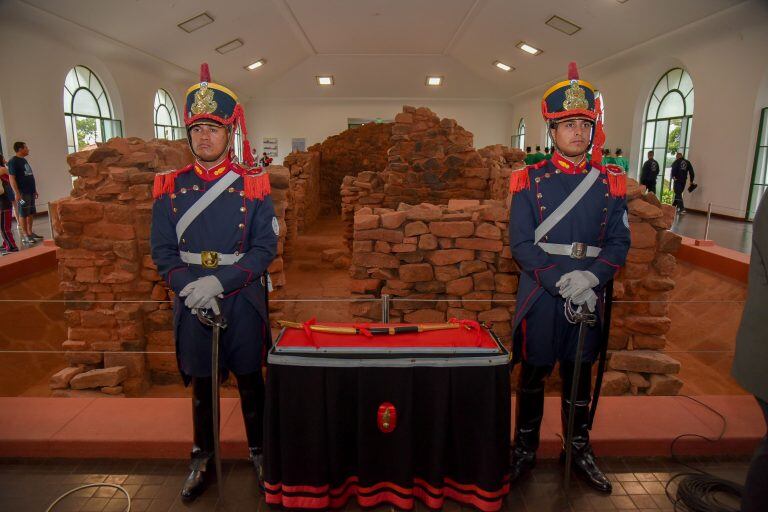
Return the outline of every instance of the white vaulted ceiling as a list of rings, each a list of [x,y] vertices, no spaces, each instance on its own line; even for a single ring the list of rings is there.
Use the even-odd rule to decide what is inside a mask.
[[[597,62],[744,1],[738,0],[608,0],[221,0],[215,2],[200,0],[22,0],[29,5],[196,74],[200,62],[209,62],[214,80],[230,85],[244,98],[469,98],[506,99],[526,90],[565,76],[567,63],[573,59],[583,66]],[[209,13],[216,21],[188,35],[177,24],[203,12]],[[570,37],[543,24],[554,14],[583,27]],[[245,45],[223,56],[215,52],[215,48],[238,37]],[[523,40],[545,51],[540,56],[529,56],[514,46]],[[427,73],[445,76],[443,87],[427,88],[424,84]],[[315,75],[333,74],[336,86],[326,88],[316,86]],[[490,65],[497,59],[517,68],[505,74]],[[268,63],[256,71],[247,71],[242,67],[263,57]]]

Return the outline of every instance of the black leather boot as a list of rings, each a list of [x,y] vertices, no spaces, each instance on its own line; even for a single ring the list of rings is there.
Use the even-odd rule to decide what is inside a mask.
[[[522,362],[519,383],[516,393],[515,435],[510,457],[510,482],[516,481],[523,475],[535,467],[536,459],[536,451],[539,445],[540,429],[544,406],[544,381],[553,369],[549,366],[538,367]]]
[[[263,490],[264,469],[263,447],[263,420],[264,398],[264,384],[261,372],[259,371],[250,374],[236,375],[241,402],[241,406],[249,448],[249,459],[253,464],[259,480],[259,487]]]
[[[194,377],[192,381],[193,396],[192,400],[193,408],[193,427],[194,445],[191,456],[190,473],[184,483],[181,493],[182,501],[192,501],[204,491],[211,477],[207,473],[208,464],[214,453],[213,439],[211,378],[202,378]]]
[[[192,501],[203,493],[208,484],[210,479],[207,475],[207,467],[212,455],[195,448],[191,455],[191,462],[190,467],[191,471],[184,483],[181,493],[181,499],[186,502]]]
[[[581,476],[594,488],[602,492],[610,493],[612,489],[611,483],[598,466],[589,441],[589,407],[591,395],[591,363],[583,363],[581,368],[575,403],[572,445],[572,469]],[[567,434],[567,426],[574,370],[575,366],[573,362],[561,361],[560,366],[560,373],[562,381],[561,410],[561,418],[564,440]],[[565,463],[565,451],[563,450],[560,457],[561,463]]]

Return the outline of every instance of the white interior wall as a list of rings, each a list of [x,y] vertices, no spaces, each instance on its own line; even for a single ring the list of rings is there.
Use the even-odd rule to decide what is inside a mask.
[[[607,148],[622,147],[631,164],[630,175],[636,176],[640,159],[642,128],[648,99],[659,78],[673,67],[684,67],[692,77],[695,93],[694,113],[689,158],[694,166],[700,187],[693,195],[685,196],[687,206],[705,211],[710,201],[715,212],[736,217],[744,217],[752,171],[760,109],[768,105],[767,81],[768,63],[765,56],[768,45],[768,4],[755,0],[739,5],[598,63],[581,68],[581,78],[591,82],[605,95]],[[512,125],[515,132],[520,118],[524,116],[527,126],[526,145],[545,144],[545,130],[540,111],[541,95],[547,87],[543,86],[513,98]]]
[[[185,87],[195,79],[194,74],[184,71],[22,3],[9,1],[0,3],[0,67],[3,71],[3,78],[0,82],[0,103],[3,107],[0,128],[6,128],[2,132],[6,159],[11,157],[13,143],[18,140],[26,141],[30,149],[29,161],[34,171],[40,197],[38,201],[41,210],[47,209],[46,203],[68,195],[71,189],[71,180],[66,162],[67,148],[62,96],[65,76],[74,65],[83,65],[95,72],[110,95],[114,117],[122,120],[124,135],[149,139],[153,137],[153,101],[157,88],[165,88],[173,97],[178,109],[182,109]]]
[[[306,138],[307,148],[347,129],[347,118],[362,118],[392,120],[404,105],[429,108],[441,118],[454,118],[463,127],[474,134],[474,145],[478,148],[493,144],[509,144],[509,140],[510,104],[501,101],[459,100],[437,100],[408,98],[404,99],[292,100],[249,101],[246,105],[246,116],[251,144],[261,155],[263,137],[278,137],[279,155],[275,162],[282,163],[283,159],[291,150],[291,138]]]

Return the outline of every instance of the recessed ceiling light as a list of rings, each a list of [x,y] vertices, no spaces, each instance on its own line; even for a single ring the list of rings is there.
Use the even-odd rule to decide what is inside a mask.
[[[532,55],[537,55],[543,52],[542,51],[542,50],[536,48],[526,43],[521,41],[516,46],[523,51]]]
[[[622,3],[622,4],[627,2],[629,0],[616,0],[620,3]]]
[[[244,45],[241,39],[235,39],[231,41],[220,46],[215,49],[219,54],[225,54],[234,50]]]
[[[496,61],[492,64],[496,67],[506,72],[508,72],[513,70],[516,69],[500,61]]]
[[[250,70],[254,70],[264,65],[265,64],[265,60],[263,59],[259,59],[261,60],[256,61],[249,65],[245,66],[245,69]]]
[[[317,84],[320,85],[334,85],[334,80],[333,76],[328,75],[330,76],[316,76]]]
[[[214,20],[206,11],[200,14],[183,22],[178,24],[177,26],[186,32],[189,33],[193,32],[213,22]]]
[[[551,27],[568,35],[572,35],[581,30],[581,27],[565,19],[555,15],[545,22],[545,24]]]
[[[438,86],[442,85],[443,76],[427,76],[426,81],[426,85],[431,86]]]

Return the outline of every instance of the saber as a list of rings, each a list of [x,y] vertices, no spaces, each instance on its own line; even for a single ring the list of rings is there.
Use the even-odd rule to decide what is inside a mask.
[[[568,492],[570,481],[572,458],[572,446],[575,412],[575,404],[580,377],[581,364],[583,353],[583,348],[587,330],[585,326],[593,326],[596,322],[596,315],[586,310],[586,305],[582,306],[585,311],[578,310],[572,312],[571,305],[570,299],[566,303],[566,312],[570,314],[574,323],[579,323],[578,339],[574,364],[574,372],[571,385],[571,390],[565,444],[565,469],[564,482],[565,492]]]
[[[364,328],[322,325],[314,324],[309,326],[309,329],[314,332],[351,335],[362,334],[366,331],[373,335],[394,335],[406,333],[417,333],[440,330],[459,329],[463,324],[455,323],[445,323],[441,324],[423,324],[403,326],[384,327],[370,327]],[[296,329],[305,329],[304,324],[297,322],[279,320],[278,324],[282,327]],[[468,325],[463,326],[470,331],[471,327]]]
[[[224,496],[222,491],[223,485],[220,446],[220,404],[219,381],[219,346],[221,330],[227,327],[226,320],[221,313],[221,307],[218,299],[214,299],[211,313],[208,309],[197,309],[196,315],[199,321],[205,325],[212,327],[212,343],[211,352],[212,366],[211,370],[212,376],[212,414],[214,445],[214,460],[217,479],[219,497]]]

